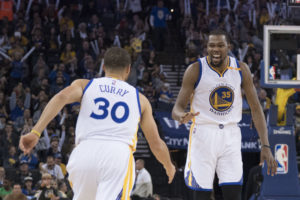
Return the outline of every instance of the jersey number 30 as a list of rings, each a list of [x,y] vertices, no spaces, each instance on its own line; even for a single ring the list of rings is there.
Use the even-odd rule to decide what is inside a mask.
[[[120,102],[116,102],[112,107],[110,113],[112,120],[117,123],[122,123],[127,120],[127,119],[129,115],[129,108],[127,104],[125,102],[119,101]],[[102,114],[97,114],[93,112],[90,115],[90,117],[94,118],[99,120],[104,119],[109,116],[109,111],[108,109],[110,105],[108,100],[105,98],[99,97],[101,98],[98,98],[94,99],[94,103],[97,105],[99,103],[101,103],[101,105],[99,105],[98,110],[102,110]],[[123,107],[124,108],[124,112],[123,116],[119,117],[116,114],[116,112],[119,107]]]

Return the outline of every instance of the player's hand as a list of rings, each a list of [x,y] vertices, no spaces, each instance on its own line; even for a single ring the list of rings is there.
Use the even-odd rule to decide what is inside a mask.
[[[25,135],[21,136],[19,144],[20,149],[23,151],[25,155],[30,153],[30,152],[35,146],[38,142],[39,141],[39,137],[35,134],[30,132]]]
[[[169,184],[172,183],[173,180],[175,175],[176,170],[174,165],[173,164],[169,165],[171,166],[165,167],[166,173],[168,177],[168,182]]]
[[[260,160],[260,164],[263,164],[265,160],[267,164],[267,174],[270,175],[270,173],[273,177],[277,172],[277,163],[273,156],[271,152],[271,149],[267,147],[262,147],[261,150]]]
[[[199,115],[199,112],[195,113],[191,112],[186,112],[188,113],[184,113],[180,118],[180,121],[178,121],[182,124],[188,123],[188,122],[194,118],[194,117]]]

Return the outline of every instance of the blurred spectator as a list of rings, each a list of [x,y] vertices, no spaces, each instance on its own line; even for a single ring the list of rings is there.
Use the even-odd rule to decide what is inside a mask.
[[[42,179],[41,183],[40,188],[36,193],[35,196],[37,200],[57,200],[59,199],[58,195],[58,191],[54,188],[51,186],[51,182],[53,178],[52,177],[49,173],[45,173],[42,175]]]
[[[15,128],[18,132],[21,131],[24,125],[27,124],[31,117],[31,114],[30,109],[25,109],[23,115],[24,116],[17,117],[17,119],[15,121],[14,126]]]
[[[4,197],[12,192],[11,184],[11,180],[10,180],[6,178],[5,178],[3,182],[3,184],[0,188],[0,198],[2,198],[3,200]]]
[[[42,172],[51,174],[54,178],[59,179],[59,180],[64,179],[64,176],[61,169],[59,165],[55,164],[54,156],[52,155],[48,155],[47,158],[47,160],[45,164],[41,164],[41,170]]]
[[[60,198],[60,200],[70,200],[67,195],[68,189],[66,182],[63,180],[62,180],[58,182],[58,195]]]
[[[144,167],[145,163],[145,161],[141,159],[138,159],[136,162],[136,176],[135,185],[133,190],[131,194],[133,200],[142,198],[146,198],[152,196],[153,190],[151,175],[149,173]]]
[[[8,121],[6,124],[2,134],[2,138],[0,142],[2,142],[2,145],[0,146],[4,147],[4,151],[7,152],[9,151],[10,146],[16,146],[18,145],[18,141],[19,139],[16,133],[14,132],[13,127],[13,123],[12,121]]]
[[[0,186],[1,188],[4,182],[5,176],[5,168],[1,166],[0,167]]]
[[[77,66],[77,63],[76,54],[74,50],[73,52],[72,45],[71,43],[67,43],[64,50],[61,54],[60,59],[65,65],[66,66],[70,69],[71,68],[73,72],[76,70]]]
[[[12,192],[5,197],[4,200],[27,200],[26,194],[25,196],[22,192],[21,185],[19,183],[15,183],[13,186]]]
[[[29,176],[28,176],[24,178],[24,187],[22,189],[22,193],[26,195],[28,199],[32,199],[34,196],[36,192],[35,188],[33,186],[33,178]]]
[[[271,104],[271,100],[268,96],[267,98],[267,94],[266,90],[262,89],[261,88],[258,94],[258,97],[264,112],[265,112],[265,116],[267,114],[267,110],[270,108]]]
[[[13,181],[15,182],[24,184],[25,177],[32,177],[33,179],[33,183],[35,184],[39,179],[40,178],[38,173],[35,172],[37,171],[31,170],[30,171],[29,166],[28,161],[24,160],[21,160],[19,165],[19,169],[15,170],[17,171],[13,171],[11,172],[15,172],[9,176],[11,176]]]
[[[67,172],[66,166],[63,162],[62,164],[62,158],[63,158],[61,153],[56,153],[54,157],[55,157],[55,164],[59,166],[60,166],[61,169],[64,176],[66,176]]]
[[[33,152],[33,150],[28,154],[24,155],[24,153],[21,153],[20,157],[19,155],[19,160],[20,162],[25,161],[26,161],[29,167],[29,169],[36,169],[38,165],[38,161],[39,163],[37,155]]]
[[[16,147],[12,145],[11,146],[10,145],[8,149],[8,153],[9,154],[5,155],[3,164],[5,168],[12,168],[17,167],[18,163],[18,157],[16,149]]]
[[[59,76],[60,77],[56,77],[56,79],[55,83],[52,84],[50,88],[50,95],[52,96],[56,94],[62,90],[65,86],[63,85],[65,85],[63,77]]]
[[[173,102],[173,95],[170,88],[170,84],[168,83],[164,83],[162,89],[161,87],[160,95],[158,100],[165,103],[169,104]]]
[[[142,8],[141,0],[130,0],[126,1],[127,5],[124,6],[126,10],[127,9],[129,11],[129,15],[131,16],[137,14],[137,15],[141,14]]]
[[[162,0],[158,0],[157,6],[154,6],[151,11],[150,20],[150,25],[151,25],[153,29],[154,39],[154,46],[157,52],[158,51],[163,51],[164,49],[164,44],[167,32],[167,26],[166,21],[170,19],[171,17],[169,10],[165,7],[164,8],[164,3]]]

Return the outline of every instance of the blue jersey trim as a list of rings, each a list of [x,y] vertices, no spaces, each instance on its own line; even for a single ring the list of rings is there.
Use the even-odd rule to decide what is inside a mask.
[[[117,200],[121,200],[122,195],[123,191],[123,188],[118,195],[116,199]]]
[[[136,91],[138,105],[140,115],[141,117],[141,107],[140,103],[139,92],[137,88]]]
[[[91,79],[85,87],[83,91],[83,95],[84,94],[93,81],[93,79]]]
[[[228,182],[220,183],[219,186],[226,185],[243,185],[243,174],[239,182]]]
[[[198,188],[190,186],[185,182],[186,186],[191,189],[197,191],[212,191],[212,189]]]
[[[237,59],[236,60],[237,68],[239,68],[240,70],[239,71],[241,78],[241,84],[243,80],[242,72],[240,67],[240,65]]]
[[[201,79],[202,75],[202,63],[200,58],[198,59],[199,67],[199,71],[198,78],[194,86],[194,89],[197,87]]]

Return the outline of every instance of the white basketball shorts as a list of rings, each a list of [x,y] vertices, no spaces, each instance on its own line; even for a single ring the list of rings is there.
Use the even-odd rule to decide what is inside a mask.
[[[215,173],[216,172],[219,179],[219,185],[242,185],[243,179],[243,167],[241,153],[241,132],[239,127],[235,124],[226,125],[220,124],[208,124],[206,125],[202,124],[200,125],[192,124],[190,131],[188,153],[185,168],[185,182],[188,187],[194,190],[205,191],[211,191],[213,188],[213,184]]]
[[[74,194],[73,200],[129,200],[131,191],[135,180],[135,164],[131,149],[128,144],[116,141],[90,140],[84,140],[76,147],[71,154],[69,161],[67,165],[67,170],[69,174],[69,178]]]

